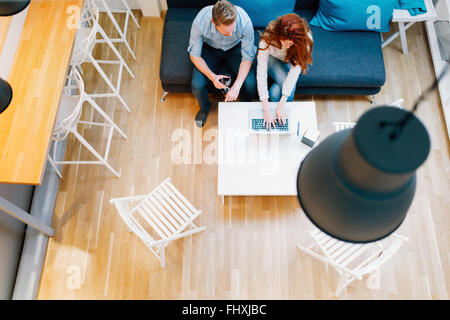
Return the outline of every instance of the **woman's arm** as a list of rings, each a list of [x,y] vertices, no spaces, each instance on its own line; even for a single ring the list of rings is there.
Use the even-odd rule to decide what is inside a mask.
[[[287,99],[292,93],[292,91],[296,89],[296,85],[300,74],[302,70],[300,65],[294,66],[291,65],[291,67],[286,78],[285,79],[283,83],[282,91],[282,95],[286,97]]]
[[[292,93],[292,91],[296,89],[296,84],[299,76],[301,72],[300,64],[296,66],[291,66],[291,67],[283,83],[282,96],[279,102],[275,113],[278,120],[279,121],[284,124],[286,123],[286,114],[284,110],[284,106],[288,98]]]
[[[266,42],[262,39],[259,44],[259,49],[267,49],[265,50],[259,50],[257,57],[257,75],[256,73],[257,83],[258,94],[261,101],[268,101],[269,96],[268,89],[267,81],[268,73],[268,65],[269,53]]]
[[[258,60],[257,69],[257,73],[256,77],[257,79],[257,83],[258,93],[263,106],[264,112],[264,125],[268,130],[272,127],[275,128],[275,119],[271,110],[270,109],[268,101],[269,96],[268,89],[267,81],[268,71],[268,64],[269,54],[266,42],[262,39],[259,44],[259,48],[267,50],[259,50],[257,60]]]

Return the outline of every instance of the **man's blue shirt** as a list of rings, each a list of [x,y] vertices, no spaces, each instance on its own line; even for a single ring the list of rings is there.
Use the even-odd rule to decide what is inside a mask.
[[[213,5],[204,8],[198,13],[192,25],[188,49],[187,50],[193,57],[201,57],[203,42],[205,42],[210,46],[217,49],[228,50],[232,48],[241,42],[241,49],[242,59],[245,60],[251,61],[255,58],[257,50],[254,44],[254,32],[252,23],[247,13],[241,8],[235,5],[236,11],[236,28],[230,37],[223,36],[216,28],[212,21],[212,11]]]

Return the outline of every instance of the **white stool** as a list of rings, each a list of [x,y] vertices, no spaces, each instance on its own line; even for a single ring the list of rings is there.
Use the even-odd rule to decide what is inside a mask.
[[[90,94],[90,97],[95,98],[117,97],[129,113],[131,110],[120,94],[121,83],[123,70],[124,66],[132,78],[136,78],[120,54],[102,28],[98,23],[99,17],[99,12],[93,1],[94,0],[86,0],[81,16],[79,29],[76,36],[74,49],[70,64],[72,66],[76,67],[82,74],[81,65],[86,62],[92,63],[104,80],[108,85],[112,92],[104,93],[98,93]],[[96,38],[97,32],[101,35],[103,39],[113,51],[118,59],[119,60],[98,60],[93,57],[93,50],[96,43],[101,43]],[[119,64],[119,72],[116,86],[113,85],[111,81],[101,67],[100,64]]]
[[[63,178],[57,165],[62,164],[102,164],[112,171],[115,176],[120,177],[120,175],[108,162],[108,158],[113,134],[116,129],[126,140],[128,138],[124,133],[98,105],[84,91],[84,84],[78,71],[74,68],[72,68],[67,78],[59,109],[54,132],[52,138],[53,146],[53,150],[49,149],[48,160],[60,178]],[[79,160],[73,161],[60,161],[56,160],[57,143],[67,138],[71,132],[82,145],[88,149],[98,160],[96,161],[83,161]],[[96,126],[109,127],[109,131],[105,154],[104,156],[100,155],[78,131],[77,128],[78,124],[86,124],[92,126]],[[99,123],[91,121],[80,121],[84,102],[88,102],[104,119],[106,123]],[[75,96],[73,91],[77,91]]]
[[[141,28],[136,18],[132,12],[126,0],[122,0],[123,6],[124,4],[125,9],[111,9],[106,0],[96,0],[98,4],[100,2],[104,8],[107,14],[111,20],[115,28],[119,34],[119,38],[111,38],[112,43],[124,43],[132,56],[136,60],[135,54],[128,42],[126,38],[127,34],[129,19],[131,17],[139,30]],[[125,23],[123,28],[120,27],[118,23],[113,14],[114,13],[126,13]],[[104,43],[106,40],[98,40],[98,43]]]

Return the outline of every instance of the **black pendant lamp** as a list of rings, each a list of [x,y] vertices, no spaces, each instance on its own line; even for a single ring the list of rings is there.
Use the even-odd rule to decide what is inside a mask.
[[[8,107],[12,99],[12,95],[13,95],[11,86],[6,81],[1,78],[0,79],[0,114]]]
[[[31,0],[0,0],[0,16],[10,16],[18,13],[25,9],[29,4]],[[4,80],[0,78],[0,115],[8,107],[12,99],[12,89],[10,85]]]
[[[436,81],[417,101],[412,112],[390,106],[384,106],[373,108],[361,116],[354,128],[337,132],[328,137],[309,153],[300,166],[297,179],[298,199],[303,210],[310,220],[320,229],[329,235],[340,240],[356,243],[365,243],[379,240],[389,235],[399,227],[404,219],[413,200],[416,187],[416,171],[425,161],[430,151],[430,138],[424,125],[413,113],[427,94],[436,88],[438,82],[449,68],[447,68]]]
[[[29,4],[31,0],[0,0],[0,16],[10,16],[18,13],[25,9]]]

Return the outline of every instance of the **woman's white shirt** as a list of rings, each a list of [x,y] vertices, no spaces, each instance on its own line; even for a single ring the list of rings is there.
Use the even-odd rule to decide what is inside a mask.
[[[258,52],[257,61],[257,83],[258,93],[261,101],[268,99],[269,97],[267,81],[268,71],[268,66],[269,56],[272,56],[284,62],[288,49],[284,48],[280,49],[272,45],[268,46],[264,40],[260,40],[259,45],[260,50]],[[283,84],[282,90],[282,94],[289,98],[296,85],[299,76],[302,70],[300,65],[295,66],[291,65],[287,76]],[[309,33],[310,38],[313,39],[311,33]]]

